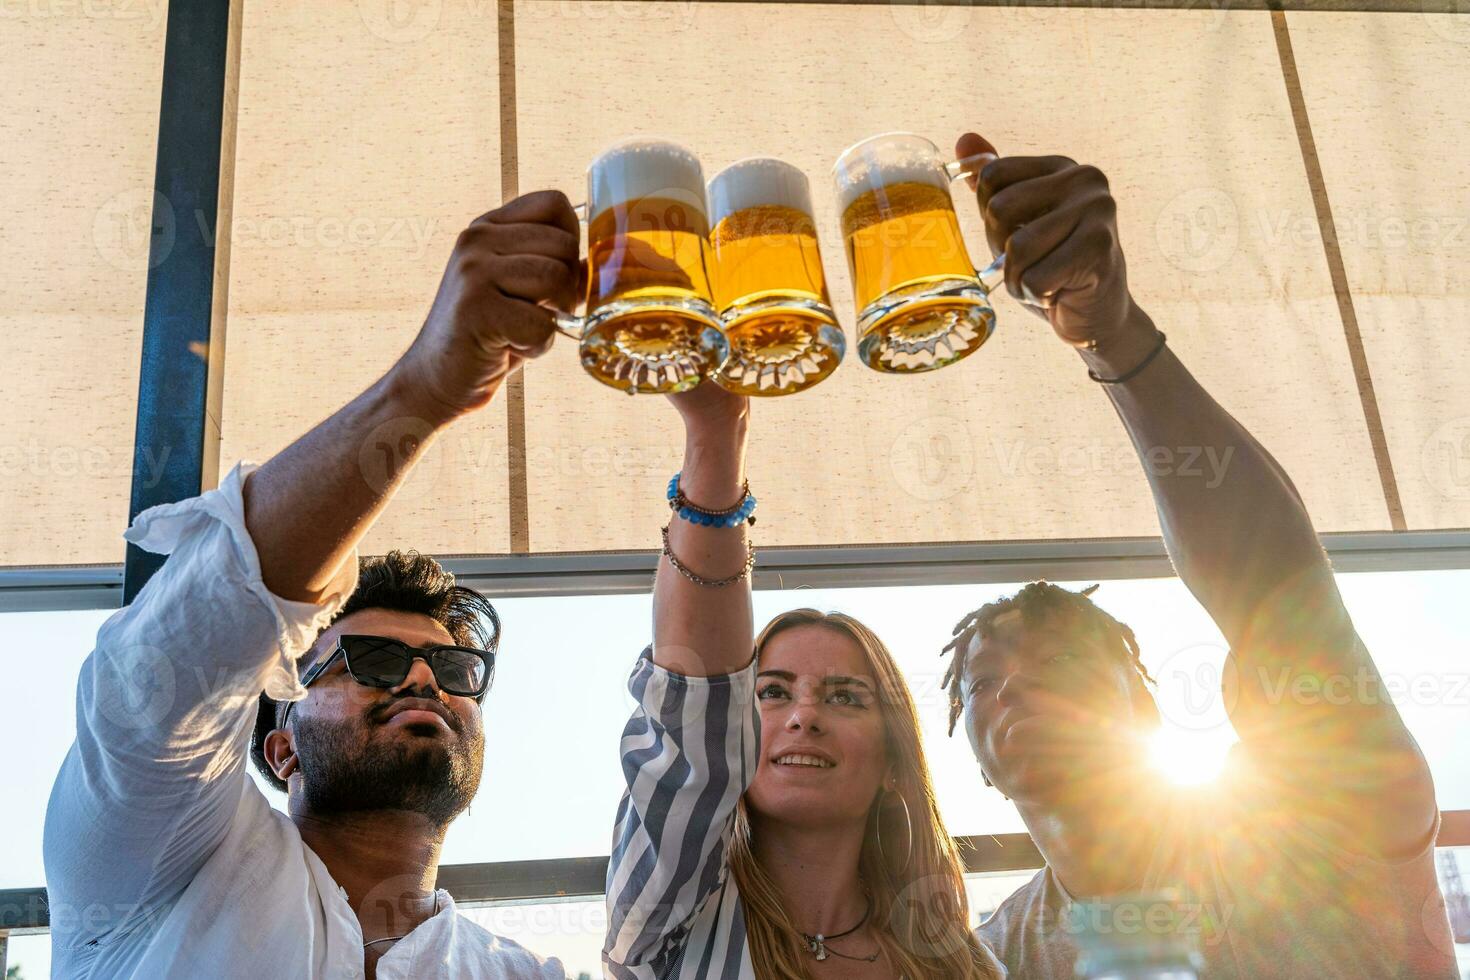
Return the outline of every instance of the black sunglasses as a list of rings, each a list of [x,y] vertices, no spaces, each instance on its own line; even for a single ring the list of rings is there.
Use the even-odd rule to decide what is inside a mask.
[[[308,687],[334,663],[339,656],[345,660],[347,671],[357,683],[370,687],[391,688],[401,684],[407,676],[415,659],[422,659],[429,665],[438,688],[448,694],[480,699],[487,689],[493,665],[493,653],[479,649],[452,645],[438,645],[416,648],[396,639],[366,635],[341,635],[332,653],[315,663],[301,679],[302,687]],[[294,702],[288,702],[280,724],[284,725]]]

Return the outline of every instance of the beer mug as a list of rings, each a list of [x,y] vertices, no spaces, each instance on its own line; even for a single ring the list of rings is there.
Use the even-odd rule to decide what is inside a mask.
[[[947,162],[933,142],[915,134],[888,133],[862,141],[843,152],[832,169],[855,296],[859,358],[869,367],[887,373],[908,373],[940,369],[973,353],[990,337],[996,319],[987,295],[1002,278],[1003,255],[982,273],[976,270],[965,247],[949,189],[952,180],[977,172],[979,161]]]
[[[708,269],[709,225],[703,169],[694,154],[670,142],[636,138],[611,147],[594,160],[587,170],[587,196],[583,211],[587,225],[587,287],[583,317],[558,316],[558,326],[578,339],[581,364],[596,380],[629,393],[669,393],[691,389],[722,363],[729,349],[715,310]]]
[[[713,228],[711,236],[715,306],[722,318],[730,354],[713,377],[723,388],[742,395],[779,396],[806,390],[833,373],[845,354],[846,341],[831,306],[820,256],[808,180],[798,168],[774,158],[751,158],[731,165],[712,178],[707,189]]]

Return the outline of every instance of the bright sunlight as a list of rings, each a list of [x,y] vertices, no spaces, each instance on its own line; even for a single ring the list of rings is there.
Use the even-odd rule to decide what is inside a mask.
[[[1199,786],[1213,781],[1220,775],[1231,747],[1238,740],[1229,728],[1214,728],[1203,731],[1192,731],[1165,725],[1151,738],[1149,748],[1152,765],[1170,781],[1181,786]]]

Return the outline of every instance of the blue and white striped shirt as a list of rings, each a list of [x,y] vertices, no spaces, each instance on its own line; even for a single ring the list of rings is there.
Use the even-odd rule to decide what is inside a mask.
[[[686,677],[657,666],[646,649],[628,681],[637,706],[621,737],[621,759],[628,790],[619,806],[607,881],[608,934],[603,956],[606,976],[615,980],[756,980],[747,944],[742,902],[727,862],[727,842],[739,798],[749,788],[758,767],[760,734],[755,662],[733,675]],[[1006,977],[1002,963],[984,946],[992,977]]]
[[[756,980],[747,948],[742,905],[726,859],[727,839],[739,799],[753,779],[758,765],[759,733],[755,663],[735,674],[707,677],[681,676],[656,665],[645,650],[628,683],[637,705],[621,739],[621,760],[628,788],[618,811],[607,882],[608,934],[603,956],[607,976],[616,980]]]

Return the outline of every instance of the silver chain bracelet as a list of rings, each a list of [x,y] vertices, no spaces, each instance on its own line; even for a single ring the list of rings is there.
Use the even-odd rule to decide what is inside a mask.
[[[743,568],[736,574],[717,580],[704,578],[691,570],[674,555],[669,542],[670,525],[665,525],[661,530],[663,543],[662,555],[667,558],[676,571],[693,583],[701,587],[716,588],[736,583],[750,575],[756,560],[756,554],[753,545],[747,544],[748,553]]]

